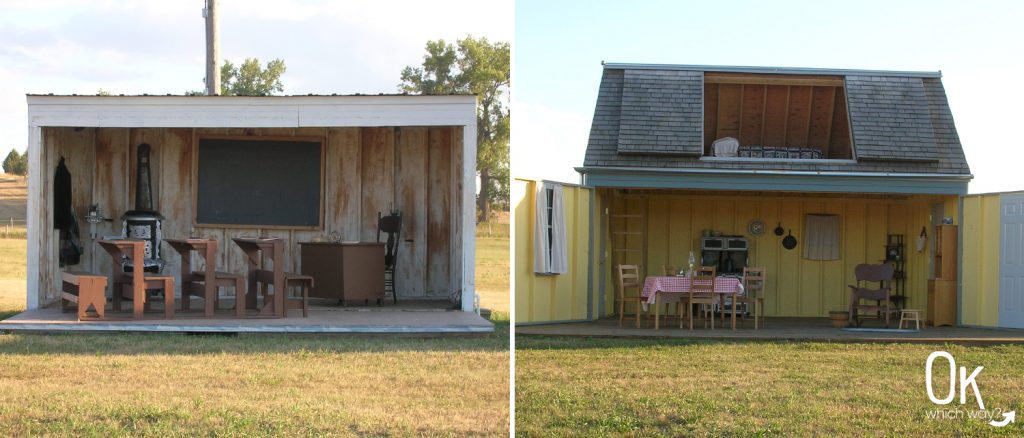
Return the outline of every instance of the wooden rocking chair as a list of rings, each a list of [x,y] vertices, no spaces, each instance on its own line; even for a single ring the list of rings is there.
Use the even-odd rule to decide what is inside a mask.
[[[890,325],[890,315],[895,314],[899,311],[892,303],[890,297],[890,287],[886,284],[893,279],[894,273],[893,265],[885,263],[876,265],[866,264],[860,264],[855,267],[855,276],[857,280],[857,286],[850,285],[849,322],[851,326],[860,326],[858,311],[873,313],[880,318],[884,314],[886,329]],[[879,282],[879,289],[871,289],[863,286],[868,282]],[[875,301],[875,304],[862,304],[861,300]]]

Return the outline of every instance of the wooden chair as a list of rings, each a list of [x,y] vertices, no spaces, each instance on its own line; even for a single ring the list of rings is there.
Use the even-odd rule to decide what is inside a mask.
[[[713,307],[715,303],[715,295],[716,267],[710,266],[701,266],[695,271],[691,281],[691,286],[690,291],[686,296],[686,311],[689,324],[689,329],[693,330],[693,306],[707,306],[703,308],[699,308],[705,322],[706,327],[710,321],[710,329],[714,329]],[[680,319],[680,328],[682,328],[682,322]]]
[[[878,317],[884,314],[886,327],[889,328],[890,316],[898,313],[898,309],[892,305],[890,298],[890,288],[885,284],[893,279],[894,271],[893,265],[888,263],[878,264],[879,265],[860,264],[855,267],[856,286],[850,284],[849,324],[860,326],[858,311],[872,312]],[[864,287],[864,283],[875,282],[879,283],[879,289],[872,289]],[[862,304],[861,300],[875,301],[875,304]]]
[[[750,268],[744,267],[742,280],[744,289],[743,295],[736,298],[737,303],[752,303],[754,308],[754,330],[758,329],[758,323],[760,318],[761,327],[764,327],[764,297],[763,297],[765,278],[765,268]]]
[[[311,276],[288,272],[285,272],[285,288],[287,292],[294,288],[300,288],[300,293],[296,297],[289,294],[285,295],[285,308],[286,314],[288,309],[302,309],[303,317],[308,317],[309,307],[308,292],[314,287],[314,278]]]
[[[186,311],[191,309],[191,297],[198,297],[204,299],[204,317],[213,317],[220,304],[219,289],[223,287],[233,287],[235,296],[235,316],[241,318],[245,316],[245,302],[246,286],[245,276],[216,270],[218,243],[215,239],[191,238],[193,239],[166,239],[162,242],[167,244],[180,255],[181,310]],[[198,253],[205,265],[203,270],[192,271],[192,252]]]
[[[618,301],[619,325],[621,328],[624,317],[625,302],[636,302],[636,328],[640,327],[643,299],[640,292],[641,283],[639,281],[640,265],[617,265],[617,295],[616,300]],[[625,295],[626,288],[636,288],[636,295],[630,296]]]
[[[399,211],[393,211],[387,216],[382,216],[381,212],[378,212],[377,230],[377,242],[381,243],[381,233],[388,235],[385,246],[385,294],[390,291],[392,295],[394,304],[397,304],[397,292],[395,280],[395,270],[397,255],[397,246],[400,236],[402,224],[402,213]]]
[[[152,295],[153,292],[159,291],[163,294],[164,302],[164,319],[174,319],[175,298],[174,289],[174,276],[143,272],[142,276],[142,283],[147,295]],[[126,274],[122,281],[116,281],[114,285],[119,284],[121,288],[122,297],[126,296],[130,296],[134,297],[134,290],[135,284],[134,279],[137,274],[133,273]],[[150,300],[147,298],[144,304],[144,309],[149,310]],[[141,318],[137,313],[135,319]],[[119,311],[123,309],[118,306]]]
[[[235,316],[241,318],[245,316],[245,298],[246,292],[245,277],[241,275],[228,272],[218,271],[214,271],[212,276],[213,280],[215,298],[212,308],[209,313],[203,313],[208,317],[214,316],[214,311],[218,309],[220,300],[218,290],[223,287],[230,287],[234,289],[235,303]],[[193,296],[205,297],[205,292],[206,272],[193,271],[182,284],[182,310],[188,310],[188,306],[185,305],[186,300]]]

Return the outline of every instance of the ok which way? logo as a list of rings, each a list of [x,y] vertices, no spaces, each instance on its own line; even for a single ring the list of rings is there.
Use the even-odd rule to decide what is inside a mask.
[[[943,351],[935,351],[928,356],[925,366],[926,388],[929,399],[936,405],[948,405],[956,398],[958,377],[959,381],[959,402],[961,406],[967,403],[967,390],[972,388],[980,413],[987,414],[981,393],[976,380],[984,368],[982,365],[976,368],[968,376],[966,367],[960,367],[958,376],[955,359],[950,353]],[[933,387],[933,366],[937,358],[947,359],[949,366],[949,382],[947,395],[943,398],[938,398]],[[996,412],[1001,412],[1003,418],[997,421],[994,417],[988,423],[995,427],[1003,427],[1015,421],[1015,411],[1004,412],[1000,409]],[[973,417],[991,418],[991,415],[969,415]]]

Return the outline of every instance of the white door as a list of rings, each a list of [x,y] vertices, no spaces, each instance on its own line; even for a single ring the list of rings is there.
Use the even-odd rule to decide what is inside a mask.
[[[1024,194],[1005,194],[1000,196],[1001,202],[1001,226],[1000,277],[999,306],[999,327],[1024,328]]]

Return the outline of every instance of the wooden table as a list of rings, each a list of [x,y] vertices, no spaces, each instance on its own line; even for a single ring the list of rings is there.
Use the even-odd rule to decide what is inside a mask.
[[[248,263],[248,285],[246,297],[246,307],[257,308],[257,286],[261,284],[270,285],[273,289],[272,299],[265,301],[263,307],[259,309],[259,316],[285,317],[285,306],[284,299],[286,295],[283,266],[283,251],[284,243],[282,239],[272,238],[234,238],[233,240],[242,250],[246,254]],[[261,268],[261,255],[270,259],[273,266],[272,272]]]
[[[216,240],[201,238],[191,238],[189,239],[164,239],[164,241],[181,256],[180,280],[182,289],[182,310],[189,310],[192,291],[187,289],[187,285],[193,281],[204,281],[203,295],[204,303],[204,316],[209,317],[214,317],[217,290],[216,281],[216,257],[218,244]],[[191,255],[193,251],[198,252],[205,262],[205,270],[201,272],[191,272]]]
[[[664,294],[675,295],[674,299],[679,300],[683,294],[689,293],[691,289],[690,277],[658,277],[650,276],[645,279],[645,283],[641,293],[641,297],[647,299],[647,304],[654,305],[655,317],[655,329],[659,329],[659,296]],[[732,296],[732,330],[736,329],[736,297],[743,292],[742,284],[739,278],[731,277],[716,277],[715,282],[714,293],[719,295],[720,306],[724,312],[725,296]],[[721,317],[724,322],[724,314]]]
[[[146,290],[146,276],[144,270],[145,248],[146,240],[136,239],[119,239],[117,240],[98,240],[97,242],[112,258],[112,284],[113,307],[117,311],[121,310],[122,291],[118,286],[122,284],[131,284],[132,288],[133,310],[133,318],[142,319],[147,297]],[[174,317],[174,292],[173,278],[164,285],[165,305],[165,318],[170,319]],[[121,269],[123,257],[127,257],[133,265],[133,272],[127,273]],[[163,279],[162,275],[152,277]]]

